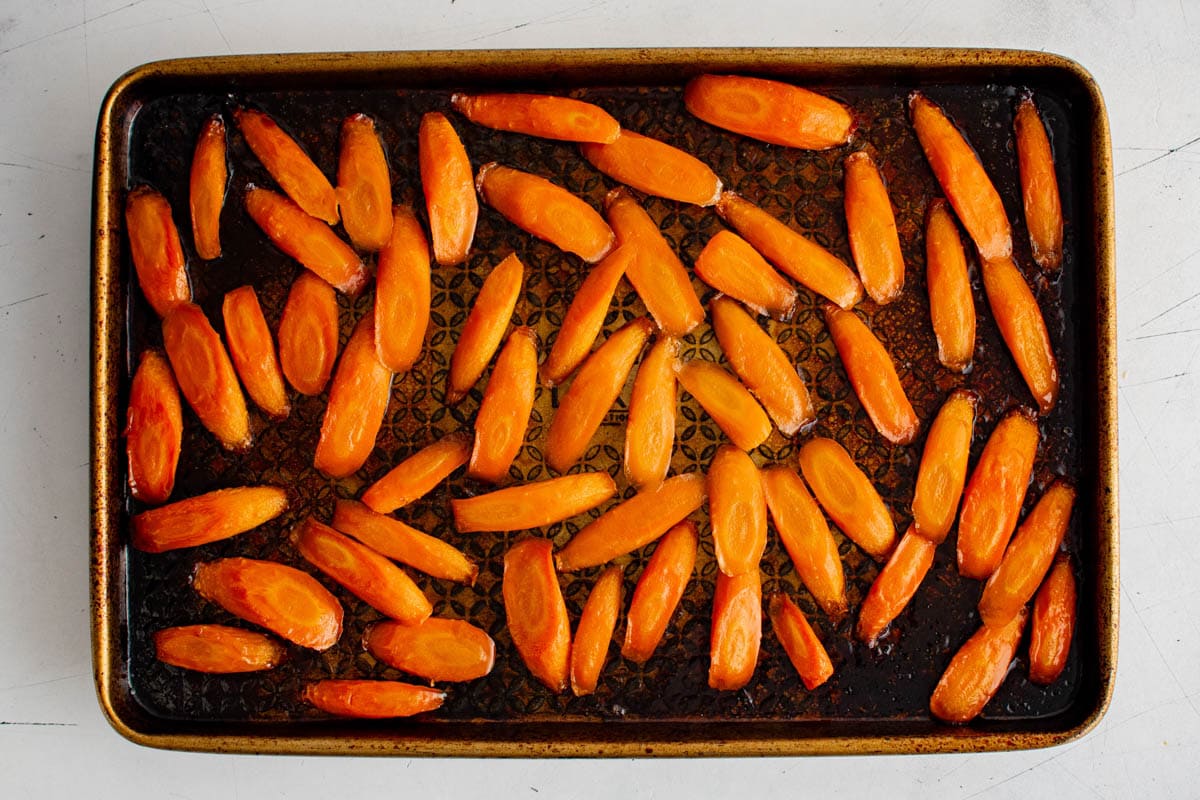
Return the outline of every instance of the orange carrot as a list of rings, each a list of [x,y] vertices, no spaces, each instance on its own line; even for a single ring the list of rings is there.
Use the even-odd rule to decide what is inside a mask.
[[[931,319],[938,348],[938,359],[946,368],[965,373],[971,367],[975,345],[976,315],[965,254],[958,231],[945,200],[938,198],[929,203],[926,218],[926,243],[927,277]]]
[[[125,218],[131,256],[140,288],[153,309],[162,318],[178,304],[192,301],[192,295],[184,255],[169,203],[161,193],[147,186],[138,186],[130,192],[126,200]]]
[[[460,334],[451,359],[446,396],[446,403],[453,404],[459,402],[479,379],[504,337],[520,294],[524,273],[524,266],[515,254],[510,254],[489,273],[476,297]]]
[[[743,450],[751,450],[763,443],[771,433],[772,427],[767,414],[746,388],[731,374],[716,364],[698,359],[693,359],[679,366],[676,375],[680,384],[704,409],[730,439]]]
[[[406,373],[420,356],[430,315],[431,287],[431,272],[429,247],[422,229],[411,208],[396,205],[392,211],[390,237],[378,254],[375,302],[375,345],[380,361],[395,373]]]
[[[391,209],[392,203],[391,180],[386,157],[373,118],[361,113],[349,115],[342,123],[336,194],[346,232],[354,246],[360,250],[374,252],[384,247],[389,242],[393,218]]]
[[[872,584],[860,610],[856,631],[858,639],[872,647],[884,631],[909,603],[926,575],[932,563],[936,545],[910,528],[901,539]]]
[[[691,113],[712,125],[769,143],[793,147],[818,150],[839,146],[846,142],[854,126],[849,110],[834,100],[803,88],[774,80],[728,75],[702,75],[691,80],[684,89],[684,103]]]
[[[636,663],[643,663],[648,660],[659,644],[693,573],[698,549],[698,533],[695,523],[685,520],[670,529],[658,543],[635,588],[627,616],[625,634],[621,652],[625,658]]]
[[[334,289],[326,282],[307,270],[302,270],[291,286],[281,317],[278,332],[280,366],[290,386],[302,394],[312,396],[323,391],[332,373],[337,354],[339,334],[338,306]]]
[[[575,697],[594,693],[601,672],[605,663],[622,603],[623,587],[623,570],[621,566],[613,565],[604,570],[597,579],[584,606],[572,643],[570,662],[570,684]]]
[[[391,396],[392,372],[379,361],[375,347],[374,314],[368,311],[358,322],[342,354],[330,388],[329,397],[313,462],[315,468],[332,478],[343,478],[355,472],[363,465],[373,449]]]
[[[448,266],[460,263],[466,259],[474,238],[478,214],[478,205],[470,162],[466,150],[449,120],[440,112],[428,112],[422,118],[418,132],[419,166],[429,222],[435,258],[438,264]]]
[[[290,407],[273,340],[253,286],[242,286],[226,294],[222,306],[225,332],[232,362],[250,397],[262,410],[275,419],[288,417]]]
[[[468,462],[472,446],[473,436],[464,432],[456,432],[448,435],[422,448],[394,467],[380,479],[370,486],[362,496],[362,502],[376,512],[389,513],[426,495],[456,470]]]
[[[915,531],[936,545],[944,541],[954,521],[965,484],[976,410],[977,396],[969,390],[958,389],[952,392],[942,406],[930,427],[925,443],[916,482],[911,508]]]
[[[474,123],[490,128],[562,141],[611,143],[620,135],[620,126],[617,120],[596,105],[571,98],[533,94],[491,94],[473,95],[456,93],[451,96],[451,105]]]
[[[882,561],[891,551],[896,539],[895,527],[888,509],[874,486],[841,445],[829,438],[814,438],[803,445],[799,454],[800,467],[805,480],[823,509],[844,533],[877,561]]]
[[[223,625],[206,624],[182,626],[158,630],[153,635],[156,658],[166,664],[195,671],[219,674],[251,672],[270,669],[280,664],[286,654],[285,648],[274,639],[264,634]]]
[[[768,315],[777,320],[788,320],[793,314],[797,300],[797,293],[791,284],[778,274],[748,242],[728,230],[722,230],[712,237],[695,260],[696,276],[715,289],[741,301],[758,314]]]
[[[808,690],[812,690],[824,683],[833,673],[834,669],[825,648],[798,606],[786,594],[776,593],[770,597],[768,610],[774,632]]]
[[[192,547],[229,538],[259,526],[281,514],[288,506],[285,490],[272,486],[255,486],[223,489],[188,498],[134,515],[131,520],[132,530],[131,542],[136,549],[146,552],[159,553],[186,547]]]
[[[468,469],[468,476],[491,483],[500,483],[508,474],[509,468],[524,443],[537,385],[537,336],[530,327],[519,327],[513,331],[498,358],[489,379],[476,417],[474,444]]]
[[[158,350],[147,350],[142,355],[130,385],[125,434],[129,475],[128,480],[131,493],[139,501],[150,504],[162,504],[172,494],[182,442],[183,419],[178,387],[166,358]]]
[[[1063,220],[1060,196],[1051,147],[1044,125],[1032,98],[1027,95],[1019,102],[1014,121],[1014,130],[1026,223],[1030,236],[1034,260],[1044,270],[1051,272],[1060,269],[1062,258]]]
[[[1027,610],[1023,610],[1002,626],[983,625],[954,655],[938,683],[930,700],[930,709],[934,716],[946,722],[965,723],[979,715],[998,690],[1008,673],[1028,616]]]
[[[369,628],[364,640],[365,647],[374,657],[397,669],[429,680],[458,682],[474,680],[490,673],[494,665],[495,643],[485,631],[463,620],[431,617],[418,624],[410,625],[390,620],[377,623]]]
[[[348,717],[370,719],[382,719],[411,716],[440,708],[446,697],[444,692],[431,688],[398,682],[377,680],[345,680],[327,679],[308,684],[301,692],[302,699],[321,710],[331,714]]]
[[[552,691],[561,693],[567,686],[571,645],[571,632],[564,599],[554,570],[551,541],[530,537],[515,544],[505,554],[502,590],[508,629],[520,656],[532,674]]]
[[[757,571],[766,545],[767,533],[767,510],[765,496],[756,466],[746,453],[732,445],[727,444],[719,447],[711,462],[707,476],[709,509],[715,554],[720,571],[728,575],[738,575],[752,570]]]
[[[579,146],[583,156],[598,170],[614,180],[648,194],[702,206],[712,206],[716,201],[722,189],[721,180],[708,166],[691,155],[664,142],[623,129],[615,140],[608,144],[584,143]]]
[[[1023,275],[1010,258],[984,262],[982,268],[984,286],[993,316],[1005,342],[1042,413],[1049,413],[1056,404],[1060,387],[1058,368],[1043,315],[1037,301]]]
[[[382,555],[411,567],[432,577],[472,585],[478,575],[478,567],[460,551],[441,539],[412,527],[401,521],[373,511],[366,506],[351,500],[338,500],[332,522],[333,528],[352,537]]]
[[[1066,554],[1058,554],[1052,568],[1037,594],[1033,607],[1029,648],[1029,675],[1032,682],[1043,685],[1049,685],[1057,679],[1065,667],[1068,658],[1075,625],[1077,598],[1076,582],[1070,559]]]
[[[214,114],[203,124],[195,146],[189,180],[189,206],[195,248],[200,259],[211,260],[221,257],[222,252],[219,230],[221,211],[224,203],[228,181],[228,168],[226,158],[226,132],[223,118],[218,114]]]
[[[731,577],[722,572],[717,573],[713,605],[708,683],[711,688],[721,690],[735,690],[744,687],[752,677],[757,664],[761,640],[762,605],[760,572],[756,569]]]
[[[576,473],[542,481],[514,486],[469,498],[451,500],[451,508],[457,530],[461,533],[484,531],[512,531],[546,527],[586,512],[616,494],[616,484],[606,471]]]
[[[627,418],[624,454],[624,472],[630,482],[640,488],[654,487],[664,480],[669,469],[674,446],[677,399],[675,364],[679,342],[671,337],[660,336],[640,364],[633,384]]]
[[[255,110],[237,108],[233,113],[241,133],[255,155],[283,190],[304,213],[334,226],[339,220],[337,196],[328,179],[293,138],[283,131],[269,115]]]
[[[904,286],[905,268],[893,208],[880,171],[867,151],[855,151],[844,160],[845,180],[844,204],[850,248],[862,282],[869,296],[879,305],[890,303],[898,297]]]
[[[632,247],[620,247],[613,251],[588,272],[564,316],[550,352],[541,368],[541,375],[544,382],[551,386],[561,383],[585,360],[602,327],[618,284],[637,253]]]

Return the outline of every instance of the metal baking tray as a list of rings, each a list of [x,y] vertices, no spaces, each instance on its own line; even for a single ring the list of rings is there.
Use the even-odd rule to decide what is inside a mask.
[[[1022,51],[913,49],[629,49],[271,55],[165,61],[139,67],[114,83],[98,122],[94,198],[92,415],[92,642],[99,703],[123,736],[150,747],[225,752],[495,756],[692,756],[977,751],[1041,747],[1069,741],[1089,731],[1105,712],[1113,688],[1117,643],[1118,551],[1113,210],[1109,130],[1099,90],[1081,66],[1058,56]],[[133,280],[121,218],[125,192],[146,181],[170,198],[188,255],[187,170],[198,126],[210,114],[244,102],[266,109],[297,137],[328,175],[335,172],[338,125],[345,115],[362,110],[376,117],[389,154],[397,199],[421,205],[414,136],[421,112],[447,108],[451,90],[539,90],[570,94],[602,104],[626,126],[698,153],[731,186],[849,259],[842,211],[841,162],[847,148],[812,153],[760,144],[713,128],[685,113],[680,87],[703,72],[754,74],[814,87],[853,106],[858,128],[853,146],[871,149],[889,182],[908,267],[905,293],[888,307],[861,306],[894,355],[915,409],[927,424],[951,387],[970,386],[982,396],[972,458],[1004,409],[1030,400],[993,324],[976,275],[979,335],[975,369],[963,377],[937,367],[925,290],[922,222],[925,205],[939,191],[907,121],[905,97],[919,86],[964,127],[1005,199],[1017,251],[1048,319],[1064,378],[1059,407],[1041,422],[1044,442],[1026,508],[1056,474],[1072,476],[1080,492],[1069,544],[1081,564],[1081,611],[1065,677],[1048,690],[1027,682],[1023,657],[981,719],[957,728],[930,719],[927,700],[950,655],[977,626],[978,585],[958,578],[952,539],[940,547],[931,574],[879,650],[853,644],[850,619],[835,627],[815,609],[774,535],[763,561],[764,591],[782,589],[797,597],[827,643],[837,671],[826,685],[807,693],[768,630],[755,678],[743,691],[722,694],[706,687],[707,641],[715,563],[704,523],[697,573],[657,654],[641,668],[613,653],[595,696],[554,696],[528,677],[505,630],[499,590],[501,554],[518,535],[455,533],[445,500],[481,489],[459,475],[401,516],[459,545],[483,567],[475,588],[423,580],[438,612],[471,618],[497,639],[497,666],[488,678],[451,687],[446,707],[426,718],[383,722],[330,720],[297,700],[297,687],[318,677],[400,677],[361,651],[361,632],[379,614],[334,586],[347,609],[346,635],[327,654],[294,651],[276,671],[228,677],[186,673],[155,662],[148,636],[164,625],[229,619],[194,596],[187,579],[195,562],[225,555],[267,555],[300,564],[285,537],[292,523],[311,511],[327,519],[335,496],[355,496],[394,462],[438,434],[469,427],[479,393],[445,410],[440,396],[452,335],[486,270],[511,249],[528,265],[527,285],[515,316],[546,340],[584,272],[579,261],[527,236],[484,207],[472,256],[463,267],[434,270],[434,316],[422,362],[397,382],[376,450],[359,474],[339,483],[317,475],[310,462],[325,398],[296,398],[290,419],[276,426],[254,416],[256,448],[243,457],[223,452],[188,411],[176,498],[240,483],[267,482],[289,486],[291,509],[258,531],[197,549],[150,556],[128,547],[129,498],[121,432],[131,367],[138,351],[161,340],[156,320]],[[769,326],[814,388],[819,433],[842,441],[881,489],[900,527],[905,525],[923,437],[910,447],[892,447],[876,436],[844,377],[812,294],[804,291],[794,320]],[[298,266],[272,248],[247,218],[240,200],[245,184],[269,179],[231,127],[232,182],[222,222],[226,256],[213,264],[190,259],[196,300],[218,324],[223,292],[252,282],[273,325]],[[1054,143],[1067,223],[1062,277],[1048,282],[1031,267],[1011,140],[1012,102],[1025,88],[1035,91]],[[496,159],[549,177],[598,206],[612,183],[589,167],[572,145],[489,131],[452,116],[475,166]],[[645,205],[688,263],[721,225],[712,211],[651,198]],[[684,394],[673,471],[704,468],[722,435]],[[557,394],[542,388],[518,468],[527,480],[546,475],[539,449]],[[624,413],[622,397],[586,459],[618,475]],[[879,567],[840,538],[852,609],[857,607]],[[755,454],[757,461],[794,463],[795,444],[776,432]],[[576,619],[595,571],[561,578],[569,609]],[[721,358],[710,329],[704,325],[685,341],[685,356]],[[609,309],[608,331],[644,311],[630,292]],[[343,338],[371,300],[368,295],[341,304]],[[634,553],[625,573],[628,592],[649,553]],[[561,545],[580,524],[568,523],[543,532]]]

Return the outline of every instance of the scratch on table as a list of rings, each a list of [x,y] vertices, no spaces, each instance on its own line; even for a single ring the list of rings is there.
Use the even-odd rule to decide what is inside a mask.
[[[1158,338],[1195,333],[1200,333],[1200,328],[1188,328],[1178,330],[1152,334],[1148,334],[1136,337],[1132,337],[1129,341],[1139,341]]]
[[[47,296],[50,292],[43,292],[38,294],[17,300],[1,305],[0,304],[0,309],[7,309],[34,300]]]
[[[0,720],[0,726],[14,726],[37,727],[78,727],[78,723],[42,722],[18,721]]]
[[[1200,135],[1176,147],[1169,148],[1164,152],[1157,156],[1146,161],[1117,173],[1117,178],[1143,168],[1182,151],[1194,144],[1200,141]]]
[[[77,29],[93,22],[141,4],[149,0],[135,0],[126,5],[104,12],[93,17],[87,17],[82,21],[34,38],[0,51],[0,56],[42,41]]]
[[[1159,319],[1167,314],[1200,297],[1200,291],[1176,303],[1159,313],[1142,323],[1137,327],[1140,329]]]

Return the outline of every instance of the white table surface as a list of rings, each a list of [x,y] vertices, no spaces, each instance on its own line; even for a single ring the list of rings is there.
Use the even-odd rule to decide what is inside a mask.
[[[1200,534],[1200,91],[1200,5],[1189,1],[930,0],[906,3],[770,0],[724,3],[587,0],[554,4],[528,0],[347,3],[328,0],[3,0],[0,4],[0,398],[0,797],[268,797],[375,796],[578,797],[787,796],[992,797],[1200,797]],[[89,654],[87,578],[89,227],[93,136],[97,109],[108,85],[128,68],[152,59],[209,54],[323,50],[683,45],[916,45],[1016,47],[1052,51],[1075,58],[1093,73],[1106,96],[1114,135],[1117,209],[1122,536],[1121,655],[1115,698],[1100,728],[1079,742],[1043,751],[961,756],[675,761],[471,761],[253,757],[165,753],[133,746],[108,728],[94,698]]]

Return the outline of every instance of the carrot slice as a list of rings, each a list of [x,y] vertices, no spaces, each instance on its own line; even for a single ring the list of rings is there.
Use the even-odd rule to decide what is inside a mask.
[[[271,486],[254,486],[223,489],[188,498],[134,515],[131,521],[132,531],[131,542],[136,549],[146,552],[159,553],[186,547],[192,547],[229,538],[259,526],[281,514],[289,505],[283,488]]]
[[[853,128],[853,122],[849,110],[841,104],[823,95],[779,81],[731,75],[702,75],[691,80],[684,89],[684,103],[691,113],[712,125],[769,143],[819,151],[846,143]]]
[[[445,116],[438,112],[428,112],[421,118],[418,134],[419,166],[435,258],[438,264],[448,266],[460,263],[466,259],[474,238],[478,214],[478,204],[469,157],[453,126]]]
[[[761,577],[758,568],[732,577],[722,572],[717,573],[713,604],[708,683],[711,688],[721,690],[736,690],[745,686],[751,678],[756,667],[760,650],[762,614]]]
[[[571,648],[570,667],[570,684],[575,697],[594,693],[601,672],[605,663],[622,603],[623,589],[623,567],[613,564],[602,572],[592,589],[582,611]]]
[[[225,332],[233,364],[249,396],[262,410],[275,419],[286,418],[291,410],[272,336],[253,286],[242,286],[226,294],[222,306]]]
[[[932,565],[936,545],[910,528],[901,539],[872,584],[860,610],[856,631],[858,638],[869,646],[873,646],[884,631],[909,603]]]
[[[579,146],[583,156],[598,170],[614,180],[645,193],[701,206],[711,206],[716,202],[722,187],[722,181],[708,166],[693,156],[664,142],[623,129],[615,140],[607,144],[584,143]]]
[[[373,119],[362,113],[349,115],[342,123],[336,194],[341,211],[343,225],[352,243],[360,250],[372,252],[380,250],[388,243],[393,222],[391,180],[386,156]]]
[[[515,254],[510,254],[489,273],[477,295],[459,336],[450,364],[446,400],[448,404],[458,403],[476,383],[499,346],[507,329],[520,294],[524,273],[524,266]]]
[[[156,658],[166,664],[199,672],[221,674],[261,671],[275,667],[284,659],[286,652],[282,644],[264,634],[223,625],[202,624],[175,627],[156,631],[153,636]]]
[[[808,491],[799,475],[792,469],[777,465],[763,469],[760,475],[768,508],[780,540],[786,549],[800,579],[826,615],[836,622],[844,616],[848,608],[843,567],[835,540],[819,507]]]
[[[294,139],[282,130],[269,115],[255,110],[238,108],[233,113],[240,131],[252,151],[283,190],[305,214],[333,225],[339,221],[338,199],[332,186],[324,174]]]
[[[1032,682],[1043,685],[1053,684],[1065,667],[1069,654],[1076,618],[1077,593],[1076,582],[1070,558],[1065,554],[1059,554],[1036,596],[1033,607],[1029,648],[1029,677]]]
[[[806,687],[810,691],[824,683],[833,673],[834,669],[827,652],[801,610],[787,595],[776,593],[770,597],[768,610],[774,632]]]
[[[402,563],[432,577],[472,585],[478,575],[478,567],[460,551],[441,539],[412,527],[403,522],[373,511],[366,506],[355,501],[338,499],[332,523],[335,529],[352,537],[368,547],[386,557]]]
[[[625,633],[621,652],[625,658],[636,663],[643,663],[649,659],[658,646],[692,576],[697,554],[699,538],[695,523],[685,520],[670,529],[658,543],[635,588],[627,615]]]
[[[976,314],[964,249],[957,229],[945,200],[938,198],[929,203],[926,218],[926,243],[927,277],[931,319],[938,349],[938,361],[950,369],[965,373],[971,366],[975,346]]]
[[[716,205],[718,214],[768,260],[789,277],[816,293],[825,297],[845,309],[851,308],[863,299],[863,287],[858,277],[848,265],[837,256],[735,193],[727,191],[722,193]]]
[[[200,259],[211,260],[221,257],[222,252],[219,230],[221,213],[225,199],[228,180],[228,169],[226,157],[226,131],[223,119],[219,114],[214,114],[203,124],[195,146],[189,180],[189,206],[195,248]]]
[[[930,427],[925,443],[916,482],[911,508],[915,531],[936,545],[944,541],[954,521],[965,484],[976,410],[977,396],[968,390],[959,389],[952,392],[942,406]]]
[[[367,283],[368,275],[365,265],[355,251],[328,226],[306,213],[293,201],[270,190],[250,185],[245,193],[245,207],[250,216],[276,247],[342,292],[351,296],[357,295]]]
[[[461,533],[484,531],[512,531],[546,527],[586,512],[616,494],[616,484],[606,471],[577,473],[537,482],[514,486],[469,498],[451,500],[451,508],[457,530]]]
[[[991,434],[969,480],[964,495],[959,519],[957,539],[957,559],[959,571],[965,577],[982,580],[990,576],[999,563],[1015,527],[1029,483],[1040,437],[1037,424],[1031,412],[1024,409],[1016,409],[1004,417]]]
[[[375,347],[374,314],[368,311],[355,327],[341,357],[330,388],[329,397],[313,462],[314,466],[323,473],[334,478],[346,477],[359,469],[373,450],[391,396],[392,372],[379,361]]]
[[[499,483],[507,476],[509,468],[524,442],[537,387],[537,336],[530,327],[518,327],[511,333],[497,360],[487,384],[476,418],[474,444],[468,469],[468,476],[491,483]]]
[[[888,304],[898,297],[904,286],[905,268],[893,208],[882,176],[874,161],[866,151],[857,151],[847,156],[844,162],[845,184],[844,204],[850,248],[862,282],[869,296],[879,305]]]
[[[338,306],[334,289],[326,282],[307,270],[302,270],[291,286],[281,317],[278,332],[280,366],[290,386],[302,394],[311,396],[321,394],[330,378],[337,355],[339,332]]]
[[[495,643],[485,631],[463,620],[431,617],[418,624],[410,625],[390,620],[377,623],[369,628],[364,640],[367,650],[376,658],[399,670],[433,681],[463,682],[480,678],[490,673],[494,665]]]
[[[814,438],[803,445],[799,454],[799,463],[805,480],[823,509],[844,533],[877,561],[882,561],[891,551],[896,539],[895,527],[888,509],[874,486],[841,445],[829,438]]]
[[[431,288],[430,251],[424,233],[411,208],[397,205],[392,211],[390,237],[378,254],[377,265],[375,307],[375,345],[380,361],[395,373],[406,373],[419,358],[430,318]]]
[[[825,319],[837,351],[856,394],[878,432],[892,443],[902,445],[911,443],[919,431],[920,423],[899,379],[894,362],[884,346],[865,323],[851,311],[846,311],[828,303],[825,308]]]
[[[792,316],[797,300],[797,291],[747,242],[739,236],[727,230],[722,230],[712,237],[698,256],[694,265],[697,276],[706,283],[719,291],[739,300],[759,314],[768,315],[775,319],[786,321]]]
[[[1051,147],[1044,125],[1032,97],[1024,96],[1019,103],[1014,121],[1014,130],[1026,223],[1030,236],[1034,260],[1045,271],[1052,272],[1060,269],[1062,258],[1063,220],[1060,196]]]
[[[702,505],[706,497],[706,482],[704,474],[693,472],[669,478],[656,488],[644,490],[610,509],[579,531],[558,553],[555,560],[559,571],[570,572],[602,564],[653,542]]]
[[[505,553],[502,591],[509,632],[521,658],[534,676],[555,693],[566,689],[568,679],[571,635],[567,610],[554,568],[551,541],[530,537],[515,544]]]
[[[767,510],[765,496],[757,467],[745,452],[727,443],[719,447],[711,463],[707,474],[709,510],[715,554],[720,571],[728,575],[736,575],[753,570],[757,571],[767,541]]]
[[[1037,301],[1023,275],[1010,258],[983,262],[982,270],[984,286],[993,316],[1005,342],[1042,413],[1049,413],[1056,404],[1060,387],[1058,368],[1043,315]]]
[[[448,435],[422,448],[394,467],[380,479],[370,486],[362,496],[362,502],[376,512],[386,514],[411,503],[427,494],[456,470],[468,462],[472,446],[473,436],[464,432],[457,432]]]
[[[564,316],[549,354],[541,367],[541,377],[547,385],[554,386],[564,381],[586,358],[602,327],[616,289],[628,266],[637,255],[632,247],[618,247],[590,270],[580,286]]]
[[[616,119],[596,105],[571,98],[533,94],[495,94],[473,95],[456,93],[451,96],[451,105],[474,123],[493,129],[526,134],[543,138],[564,141],[610,143],[618,137],[621,129]]]
[[[737,302],[719,295],[710,302],[713,327],[722,350],[735,373],[762,405],[781,432],[788,436],[796,434],[816,418],[808,390],[789,357],[770,335],[763,331],[756,322]]]
[[[771,422],[766,413],[746,388],[731,374],[716,364],[698,359],[692,359],[678,367],[676,375],[679,382],[696,400],[729,438],[743,450],[752,450],[764,442],[769,436],[772,429]]]
[[[183,423],[179,390],[166,358],[158,350],[148,350],[143,353],[130,385],[125,434],[130,490],[134,497],[143,503],[158,504],[165,502],[172,493],[181,449]]]
[[[248,410],[232,364],[223,344],[202,310],[190,301],[176,305],[165,317],[162,325],[164,345],[181,392],[206,429],[212,432],[227,450],[246,451],[251,443]]]
[[[331,714],[364,719],[382,719],[412,716],[437,709],[443,704],[446,696],[444,692],[432,688],[391,681],[326,679],[309,684],[301,691],[302,699],[321,710]]]
[[[153,309],[162,318],[178,304],[192,301],[192,294],[181,244],[168,201],[161,193],[147,186],[138,186],[130,192],[126,200],[125,217],[131,256],[140,288]]]
[[[227,558],[198,564],[192,578],[193,588],[204,598],[240,618],[269,630],[298,645],[320,651],[331,647],[339,640],[342,630],[343,608],[335,597],[308,573],[276,562],[243,558]]]
[[[669,470],[674,445],[677,399],[675,365],[679,342],[671,337],[660,336],[640,364],[632,388],[627,418],[624,454],[624,472],[630,482],[640,488],[655,487],[664,480]]]
[[[954,655],[934,690],[930,702],[930,709],[934,716],[946,722],[965,723],[979,715],[998,690],[1008,673],[1028,616],[1027,610],[1023,610],[1002,626],[983,625]]]

